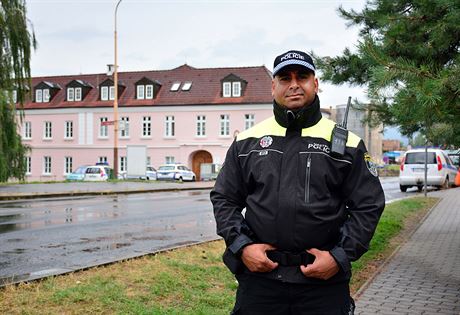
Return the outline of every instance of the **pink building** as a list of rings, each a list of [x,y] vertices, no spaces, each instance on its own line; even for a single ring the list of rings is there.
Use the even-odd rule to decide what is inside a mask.
[[[118,144],[119,150],[119,171],[125,171],[127,162],[126,145],[144,145],[147,150],[147,162],[155,167],[166,162],[180,162],[188,165],[199,176],[201,163],[222,163],[235,134],[250,127],[272,115],[271,73],[266,67],[218,68],[199,69],[186,65],[170,70],[119,73],[119,113],[120,127]],[[105,161],[113,166],[114,126],[106,124],[113,121],[113,76],[105,74],[39,77],[32,79],[31,99],[24,104],[24,117],[21,129],[24,144],[30,146],[31,151],[27,159],[27,177],[28,181],[63,180],[66,174],[82,165]]]

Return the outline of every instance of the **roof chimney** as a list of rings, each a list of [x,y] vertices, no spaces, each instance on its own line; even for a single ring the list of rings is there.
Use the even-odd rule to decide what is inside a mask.
[[[114,64],[107,64],[107,76],[111,76],[114,72]]]

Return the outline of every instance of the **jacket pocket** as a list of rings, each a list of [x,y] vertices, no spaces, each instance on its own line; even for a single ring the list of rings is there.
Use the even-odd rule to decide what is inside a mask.
[[[310,183],[311,165],[311,153],[309,153],[307,157],[305,183],[305,195],[304,200],[306,204],[309,204],[310,202]]]

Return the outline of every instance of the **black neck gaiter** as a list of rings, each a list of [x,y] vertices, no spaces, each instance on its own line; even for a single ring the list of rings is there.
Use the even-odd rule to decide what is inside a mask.
[[[310,105],[306,105],[299,109],[293,110],[288,109],[280,105],[275,101],[273,101],[273,109],[275,118],[278,124],[282,126],[291,130],[300,130],[314,125],[320,120],[322,116],[320,110],[320,102],[318,96],[316,95],[314,100]]]

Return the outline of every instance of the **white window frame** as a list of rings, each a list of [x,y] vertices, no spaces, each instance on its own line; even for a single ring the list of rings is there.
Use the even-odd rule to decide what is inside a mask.
[[[224,114],[220,115],[220,136],[230,136],[230,116],[227,114]]]
[[[123,116],[122,118],[121,116],[120,122],[121,124],[119,125],[123,125],[123,128],[120,128],[119,133],[120,138],[129,138],[129,116]]]
[[[145,99],[145,86],[143,85],[137,85],[137,99]]]
[[[46,140],[52,139],[52,122],[48,121],[45,121],[43,127],[44,125],[43,135],[43,139],[48,139]]]
[[[50,100],[50,90],[48,89],[43,89],[43,102],[49,102]]]
[[[65,131],[64,138],[67,139],[73,139],[73,121],[65,121]]]
[[[115,98],[115,88],[114,86],[110,86],[109,89],[109,100],[114,100]]]
[[[241,95],[241,82],[237,81],[238,82],[232,82],[232,96],[235,97],[240,97]]]
[[[30,121],[26,121],[24,122],[23,139],[32,139],[32,125]]]
[[[109,100],[109,96],[108,92],[109,92],[108,86],[102,86],[101,89],[101,99],[102,101],[106,101]]]
[[[101,163],[107,163],[108,159],[107,160],[107,156],[99,156],[98,158],[98,162]]]
[[[231,82],[223,82],[223,97],[231,97],[232,93],[231,95]]]
[[[250,128],[255,125],[255,114],[245,114],[245,130]]]
[[[67,88],[67,101],[74,101],[75,99],[74,95],[75,93],[75,89],[73,88]]]
[[[165,117],[165,131],[164,136],[170,138],[175,137],[175,117],[170,115]]]
[[[142,133],[143,137],[151,137],[151,116],[143,116],[143,129]]]
[[[17,91],[18,90],[13,90],[12,95],[13,103],[17,103],[18,99],[17,101],[17,94],[18,96]]]
[[[38,103],[42,103],[43,101],[43,90],[41,89],[36,89],[35,102]]]
[[[67,155],[64,159],[64,175],[66,175],[70,173],[72,173],[73,169],[73,158],[68,156]]]
[[[102,122],[106,122],[108,121],[108,117],[100,117],[99,120],[99,138],[108,138],[108,126],[106,125],[102,125]]]
[[[31,173],[31,156],[25,156],[25,163],[26,175],[30,175]]]
[[[174,164],[175,162],[175,157],[173,156],[165,156],[165,164]]]
[[[81,87],[77,87],[76,89],[75,87],[75,101],[81,101],[82,99],[82,89]]]
[[[170,91],[175,92],[179,90],[181,83],[182,82],[174,82],[171,87],[170,90]]]
[[[206,135],[206,116],[204,115],[198,115],[196,118],[196,136],[199,137],[205,137]]]
[[[153,99],[153,85],[149,84],[151,85],[146,85],[145,90],[145,98],[148,99]]]
[[[44,156],[43,159],[43,175],[51,175],[52,173],[52,157],[50,156]]]
[[[191,89],[192,83],[191,81],[188,81],[184,82],[184,83],[182,87],[182,91],[189,91]]]

